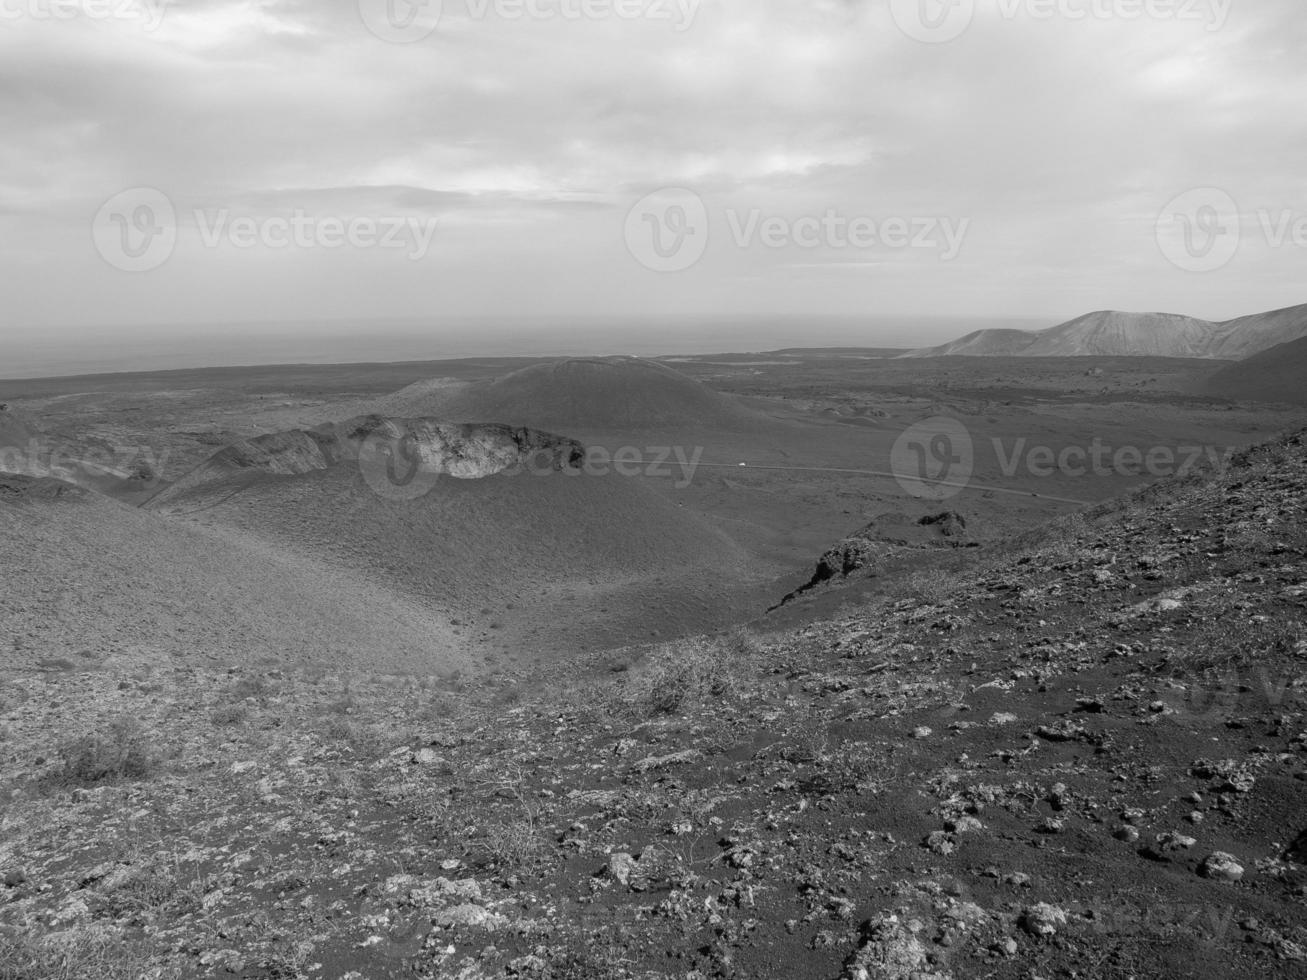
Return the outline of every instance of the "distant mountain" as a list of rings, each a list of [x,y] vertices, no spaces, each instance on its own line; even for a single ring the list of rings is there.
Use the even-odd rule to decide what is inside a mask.
[[[1276,346],[1300,339],[1307,335],[1307,304],[1235,319],[1222,325],[1226,330],[1211,356],[1233,360],[1242,360]]]
[[[1300,339],[1276,346],[1237,363],[1221,369],[1208,379],[1206,387],[1209,393],[1242,401],[1281,402],[1307,405],[1307,338]]]
[[[1307,304],[1218,323],[1174,314],[1099,311],[1045,330],[990,329],[975,332],[948,344],[914,351],[905,357],[974,356],[1068,357],[1081,356],[1142,356],[1204,358],[1238,360],[1307,335]]]

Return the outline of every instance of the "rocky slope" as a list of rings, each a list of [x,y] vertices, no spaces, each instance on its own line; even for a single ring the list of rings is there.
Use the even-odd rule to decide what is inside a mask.
[[[949,343],[912,352],[906,357],[976,356],[1068,357],[1073,356],[1139,356],[1224,359],[1238,360],[1307,335],[1307,305],[1220,322],[1212,322],[1174,314],[1103,311],[1092,313],[1043,331],[981,330]]]
[[[598,662],[531,692],[512,682],[488,691],[370,674],[229,673],[192,664],[119,661],[74,673],[11,674],[3,694],[5,808],[0,853],[0,962],[35,976],[59,963],[65,976],[140,977],[777,978],[949,980],[977,977],[1301,977],[1307,964],[1307,512],[1307,442],[1300,436],[1247,454],[1221,475],[1174,482],[989,551],[959,569],[886,582],[884,592],[835,619],[788,631],[692,641]]]

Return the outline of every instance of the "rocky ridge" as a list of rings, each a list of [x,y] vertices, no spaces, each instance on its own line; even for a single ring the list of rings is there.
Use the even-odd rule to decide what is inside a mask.
[[[344,462],[372,471],[377,480],[394,480],[415,467],[428,474],[470,480],[493,476],[523,464],[554,469],[579,468],[584,462],[585,448],[574,440],[527,428],[489,423],[475,424],[448,423],[429,418],[405,419],[368,415],[310,428],[263,435],[229,445],[152,497],[147,506],[158,508],[203,488],[257,476],[287,477],[325,470]]]

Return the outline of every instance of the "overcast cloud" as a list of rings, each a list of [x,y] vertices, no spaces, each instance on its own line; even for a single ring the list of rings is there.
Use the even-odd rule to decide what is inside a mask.
[[[918,0],[533,0],[445,0],[439,22],[424,39],[392,44],[368,28],[386,0],[219,0],[0,0],[0,330],[74,336],[85,325],[468,315],[635,315],[728,313],[1060,317],[1100,308],[1163,310],[1220,318],[1302,302],[1307,242],[1294,242],[1294,221],[1307,217],[1304,57],[1307,23],[1296,0],[979,0],[969,26],[952,40],[914,40],[903,29]],[[1158,216],[1179,193],[1217,187],[1238,204],[1242,233],[1237,250],[1218,268],[1199,272],[1172,261],[1158,242]],[[103,254],[108,234],[134,235],[132,208],[116,219],[101,213],[106,201],[137,187],[161,192],[178,217],[166,258],[144,271],[125,271]],[[690,228],[690,241],[707,245],[685,268],[656,272],[631,232],[665,233],[673,245],[687,213],[627,221],[635,202],[669,186],[698,195],[707,224]],[[967,0],[919,0],[951,32]],[[408,0],[390,0],[401,25]]]

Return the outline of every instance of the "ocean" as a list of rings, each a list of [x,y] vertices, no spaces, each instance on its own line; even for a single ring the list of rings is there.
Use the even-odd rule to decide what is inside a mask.
[[[552,317],[533,318],[389,319],[28,330],[7,330],[0,346],[0,378],[13,379],[224,366],[321,363],[381,363],[473,357],[532,356],[661,355],[758,352],[787,348],[846,347],[910,349],[945,342],[977,329],[1002,326],[1035,329],[1051,325],[1051,320],[902,317],[745,317]]]

